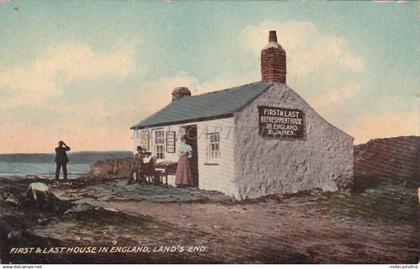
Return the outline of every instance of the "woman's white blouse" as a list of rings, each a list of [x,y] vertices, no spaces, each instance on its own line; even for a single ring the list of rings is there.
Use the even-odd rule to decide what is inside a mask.
[[[192,153],[192,147],[190,145],[186,144],[181,144],[178,149],[177,154],[179,156],[181,156],[185,154],[188,154],[188,158],[189,156],[191,159]]]

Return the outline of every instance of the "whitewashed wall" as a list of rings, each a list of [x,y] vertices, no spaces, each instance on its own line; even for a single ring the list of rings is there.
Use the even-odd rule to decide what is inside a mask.
[[[176,125],[172,125],[147,129],[153,134],[152,130],[162,128],[166,131],[176,131],[176,136],[178,139],[176,142],[176,148],[178,148],[180,143],[179,139],[184,133],[183,125],[184,126],[197,124],[197,144],[198,158],[199,180],[199,188],[205,190],[214,190],[222,192],[228,195],[235,196],[237,192],[236,186],[233,184],[234,178],[234,144],[233,140],[235,136],[233,118],[222,119]],[[208,150],[209,140],[207,134],[219,132],[220,136],[220,144],[221,158],[216,160],[209,160],[208,155]],[[169,153],[165,152],[165,160],[174,161],[178,161],[178,156],[174,153]],[[154,138],[152,134],[150,137],[150,150],[155,156],[154,145]],[[175,186],[175,176],[169,176],[168,181],[169,184]],[[134,149],[139,144],[139,140],[134,135]],[[163,161],[158,159],[158,162]]]
[[[233,196],[237,196],[237,189],[234,183],[234,174],[235,170],[234,155],[234,140],[235,136],[234,131],[234,123],[233,118],[222,119],[202,122],[198,123],[198,132],[203,134],[198,140],[199,168],[199,188],[205,190],[212,190],[219,191],[228,195]],[[220,130],[220,142],[221,158],[218,160],[209,161],[207,157],[208,147],[208,140],[204,135],[207,129],[210,133]]]
[[[235,115],[236,129],[235,127],[236,142],[234,151],[236,175],[235,181],[238,191],[234,198],[239,199],[253,198],[275,193],[294,193],[305,190],[320,188],[325,191],[335,191],[346,186],[352,181],[353,173],[353,138],[330,124],[317,114],[303,99],[287,86],[277,83],[271,88]],[[266,140],[258,135],[258,107],[263,105],[303,110],[305,114],[306,128],[306,139],[280,140]]]

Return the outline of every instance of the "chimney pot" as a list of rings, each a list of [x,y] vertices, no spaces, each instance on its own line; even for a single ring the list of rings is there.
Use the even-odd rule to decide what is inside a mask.
[[[273,42],[277,43],[277,38],[276,31],[272,30],[269,32],[269,42]]]
[[[190,90],[186,87],[176,87],[172,92],[172,101],[177,101],[181,99],[186,96],[191,96],[191,94]]]

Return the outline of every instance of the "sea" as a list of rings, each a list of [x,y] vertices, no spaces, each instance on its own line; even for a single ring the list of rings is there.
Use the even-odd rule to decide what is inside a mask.
[[[55,173],[56,165],[54,161],[55,155],[51,154],[38,153],[32,154],[23,154],[18,153],[14,154],[0,154],[0,177],[20,176],[18,177],[35,176],[49,178],[55,178]],[[80,152],[70,153],[69,156],[70,162],[67,163],[68,177],[70,179],[78,178],[83,175],[89,172],[94,163],[101,160],[126,158],[132,156],[132,152],[128,151],[105,151],[101,152],[95,151],[91,151],[87,152]],[[60,178],[62,178],[62,172],[61,170]]]
[[[47,178],[51,178],[51,179],[55,177],[55,172],[56,166],[54,162],[42,163],[36,163],[14,162],[8,162],[0,161],[0,177],[15,176],[23,176],[21,177],[30,176],[38,176]],[[88,164],[76,163],[77,164],[68,163],[67,167],[68,173],[68,178],[71,179],[78,178],[83,175],[89,172],[92,164]],[[62,178],[62,172],[61,170],[60,178]]]

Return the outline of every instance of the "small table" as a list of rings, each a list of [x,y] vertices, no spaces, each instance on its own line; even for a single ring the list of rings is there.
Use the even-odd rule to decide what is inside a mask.
[[[176,175],[176,171],[177,163],[172,163],[168,164],[158,163],[159,164],[155,164],[154,167],[155,175],[160,177],[159,178],[161,183],[166,185],[167,187],[168,183],[168,175]],[[163,182],[163,178],[164,180],[166,182]]]
[[[158,176],[159,178],[160,183],[163,184],[162,176],[165,180],[165,184],[167,187],[168,183],[168,178],[167,169],[159,167],[155,167],[155,176]]]

